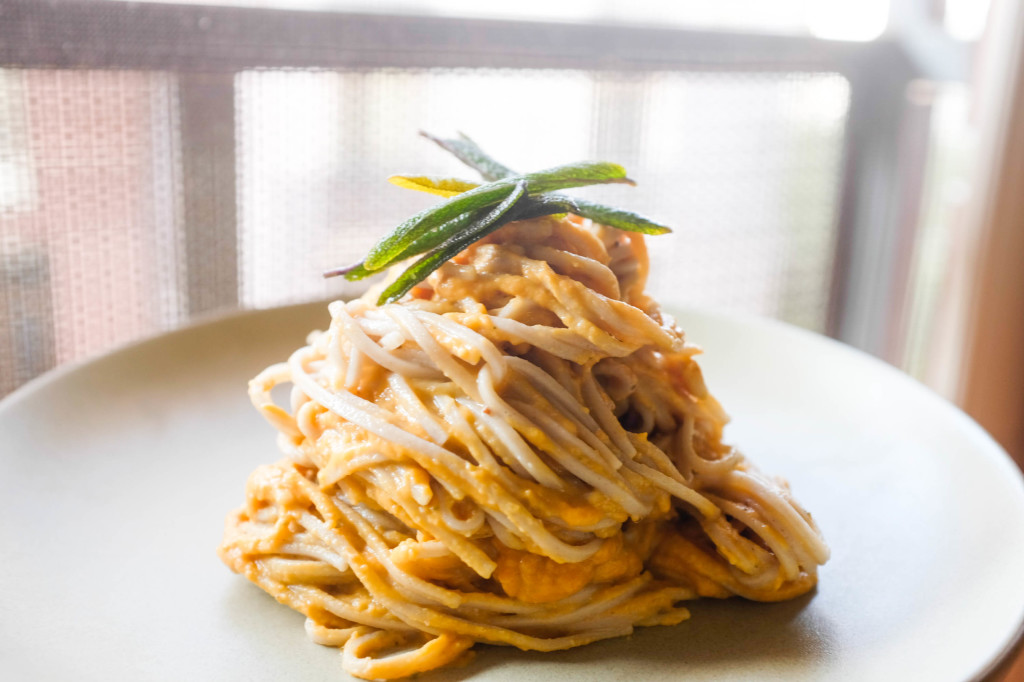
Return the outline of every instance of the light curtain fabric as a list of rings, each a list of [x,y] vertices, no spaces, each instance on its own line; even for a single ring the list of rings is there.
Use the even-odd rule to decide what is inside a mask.
[[[187,323],[198,315],[358,293],[358,288],[320,277],[321,270],[355,261],[380,234],[433,199],[390,186],[386,176],[408,172],[473,176],[415,133],[465,131],[510,167],[528,170],[586,158],[622,162],[639,183],[637,188],[605,188],[592,192],[673,225],[677,232],[653,248],[653,293],[674,304],[697,304],[778,317],[820,331],[826,326],[839,218],[839,195],[850,98],[850,82],[818,61],[781,53],[782,68],[766,69],[759,37],[745,54],[695,42],[676,62],[643,66],[599,59],[599,45],[582,54],[545,46],[543,33],[519,55],[488,48],[501,40],[501,22],[424,21],[418,34],[396,18],[363,19],[358,32],[335,15],[332,34],[304,13],[91,2],[39,3],[11,2],[0,21],[0,396],[49,368]]]

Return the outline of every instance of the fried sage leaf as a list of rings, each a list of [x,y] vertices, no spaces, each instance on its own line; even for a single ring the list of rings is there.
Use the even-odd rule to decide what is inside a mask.
[[[654,235],[670,233],[671,228],[633,212],[606,206],[598,203],[576,198],[577,210],[570,212],[616,229]],[[421,134],[451,153],[464,163],[478,172],[487,180],[495,180],[514,175],[514,171],[494,160],[473,141],[460,133],[460,139],[444,139],[421,132]]]
[[[480,173],[487,182],[483,185],[459,179],[424,176],[393,176],[388,180],[399,186],[444,196],[446,200],[419,213],[401,224],[375,245],[363,261],[325,272],[324,277],[344,275],[347,280],[357,281],[378,273],[385,267],[425,253],[380,295],[380,304],[395,300],[409,291],[442,264],[476,241],[509,222],[549,215],[571,213],[617,229],[655,235],[671,232],[670,228],[633,212],[559,194],[555,190],[605,183],[633,183],[618,164],[582,162],[528,174],[518,174],[489,156],[471,139],[460,133],[457,139],[440,138],[421,132],[425,136]]]
[[[397,186],[447,197],[451,197],[479,186],[479,183],[470,182],[455,178],[438,178],[426,176],[407,176],[395,175],[388,178],[389,182]]]
[[[451,153],[468,166],[478,171],[485,180],[493,181],[516,175],[514,171],[496,161],[488,155],[472,140],[466,135],[459,133],[459,139],[439,138],[421,130],[420,135],[430,140]]]
[[[364,261],[364,267],[371,271],[379,270],[399,260],[407,248],[426,233],[466,212],[488,207],[497,204],[506,198],[511,190],[522,182],[527,193],[536,194],[562,189],[598,184],[617,183],[632,184],[621,165],[605,162],[580,162],[520,176],[513,176],[482,185],[453,197],[414,216],[401,224],[373,247]]]

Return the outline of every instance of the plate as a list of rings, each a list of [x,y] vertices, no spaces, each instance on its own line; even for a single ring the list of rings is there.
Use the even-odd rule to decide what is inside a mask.
[[[778,604],[707,600],[693,603],[691,620],[677,626],[639,629],[634,636],[552,654],[529,653],[502,647],[482,647],[469,666],[430,674],[425,680],[607,679],[766,680],[963,680],[985,676],[1015,643],[1024,615],[1024,486],[1020,473],[1002,450],[963,413],[889,366],[830,340],[777,323],[681,309],[676,316],[689,339],[703,346],[706,381],[733,417],[726,436],[764,470],[787,477],[798,499],[814,514],[834,552],[813,595]],[[38,379],[0,402],[0,659],[14,679],[279,680],[346,680],[337,650],[318,646],[304,636],[303,619],[224,567],[215,554],[226,512],[242,503],[245,477],[257,464],[278,459],[273,433],[247,402],[246,381],[269,363],[285,358],[312,329],[326,326],[327,310],[322,303],[231,316],[156,338]]]

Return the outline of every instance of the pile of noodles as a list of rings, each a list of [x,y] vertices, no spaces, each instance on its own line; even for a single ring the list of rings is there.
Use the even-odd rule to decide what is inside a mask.
[[[549,652],[630,633],[636,625],[676,624],[690,615],[681,603],[699,596],[783,600],[809,591],[829,553],[814,523],[781,483],[760,473],[721,437],[727,417],[702,381],[693,346],[644,292],[648,259],[642,238],[570,217],[510,223],[445,265],[398,303],[377,307],[371,297],[330,304],[331,324],[283,363],[269,367],[249,384],[252,402],[277,429],[284,459],[256,469],[247,483],[245,505],[228,518],[220,555],[227,565],[306,617],[307,633],[318,643],[342,648],[344,670],[362,678],[397,678],[451,663],[478,641]],[[290,406],[281,407],[270,399],[273,386],[292,383]]]

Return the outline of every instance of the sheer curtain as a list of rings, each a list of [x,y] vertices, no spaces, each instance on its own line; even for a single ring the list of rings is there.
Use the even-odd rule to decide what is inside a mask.
[[[323,281],[321,270],[356,260],[377,237],[430,199],[389,186],[386,176],[402,172],[466,175],[459,164],[417,136],[417,130],[465,131],[513,168],[533,169],[585,158],[615,160],[637,175],[637,189],[601,189],[615,201],[676,225],[678,234],[655,249],[654,291],[676,305],[701,305],[780,318],[821,332],[835,327],[836,268],[853,80],[865,77],[862,50],[797,36],[726,35],[647,28],[86,1],[44,3],[6,2],[0,50],[0,272],[0,394],[53,366],[74,361],[208,314],[358,293],[338,280]]]

